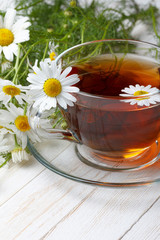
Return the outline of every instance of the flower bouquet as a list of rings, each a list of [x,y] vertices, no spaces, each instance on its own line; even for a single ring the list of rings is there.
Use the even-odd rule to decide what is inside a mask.
[[[29,120],[29,110],[30,106],[37,107],[42,111],[47,111],[42,122],[38,125],[40,130],[47,126],[55,128],[58,124],[64,129],[68,127],[59,109],[59,106],[66,109],[68,105],[72,106],[77,99],[71,94],[80,90],[73,85],[77,83],[79,79],[77,74],[71,74],[72,67],[67,67],[64,71],[59,63],[58,67],[55,62],[57,55],[70,47],[83,42],[100,39],[111,38],[132,38],[138,20],[143,18],[143,24],[149,24],[154,30],[153,34],[157,41],[159,38],[156,28],[156,19],[159,13],[157,7],[149,4],[145,9],[139,8],[135,1],[121,1],[118,10],[115,6],[107,7],[97,1],[92,1],[90,4],[81,6],[80,1],[72,0],[73,1],[56,0],[50,3],[42,0],[26,1],[6,1],[6,6],[3,5],[0,10],[0,60],[1,64],[0,69],[0,137],[1,141],[0,150],[0,168],[10,162],[18,163],[24,160],[29,160],[29,152],[27,148],[27,137],[33,142],[37,142],[41,141],[40,137],[32,130]],[[128,12],[125,11],[128,7]]]

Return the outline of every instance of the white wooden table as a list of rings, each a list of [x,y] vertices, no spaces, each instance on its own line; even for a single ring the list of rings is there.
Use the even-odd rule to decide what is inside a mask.
[[[0,169],[0,240],[69,240],[116,240],[120,239],[127,240],[160,240],[160,183],[148,186],[133,188],[112,188],[96,187],[75,182],[60,176],[52,172],[41,165],[38,161],[31,157],[30,161],[23,163],[19,165],[15,165],[8,169]],[[70,155],[74,154],[69,147],[70,143],[63,141],[57,141],[55,148],[54,155],[50,156],[54,161],[67,154]],[[46,153],[49,155],[49,150],[45,148]]]
[[[160,239],[160,184],[134,188],[106,188],[96,187],[72,181],[55,174],[41,165],[38,161],[31,157],[30,161],[15,165],[8,169],[0,169],[0,240],[93,240],[151,240]],[[55,149],[54,155],[51,156],[53,160],[58,160],[64,153],[72,155],[67,142],[59,142]]]

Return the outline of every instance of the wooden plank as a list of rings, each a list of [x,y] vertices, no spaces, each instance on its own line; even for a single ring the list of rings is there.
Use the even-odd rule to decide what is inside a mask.
[[[125,232],[121,239],[124,240],[132,239],[133,240],[141,239],[146,240],[159,240],[160,238],[160,199],[160,195],[154,202],[138,219],[130,228],[127,232]]]
[[[155,200],[155,194],[158,189],[159,188],[155,186],[147,188],[122,190],[108,189],[105,191],[101,189],[98,189],[94,192],[86,199],[84,203],[77,208],[75,208],[66,216],[63,219],[50,229],[50,231],[41,239],[49,240],[54,239],[63,240],[65,235],[69,238],[67,239],[90,240],[88,239],[97,240],[97,239],[101,240],[105,239],[110,240],[116,240],[120,239],[123,235],[139,218],[146,210],[148,210]],[[143,234],[138,238],[138,233],[134,239],[147,239],[143,238]],[[131,233],[127,239],[133,239]],[[148,214],[148,224],[149,222],[149,212]],[[140,231],[140,225],[136,224],[139,226],[139,233]],[[153,238],[148,238],[149,239],[155,239]],[[154,226],[152,225],[152,226],[154,230]],[[152,228],[149,230],[152,231]]]
[[[12,164],[12,166],[8,169],[4,168],[0,169],[0,206],[6,201],[19,191],[29,182],[42,172],[45,168],[36,160],[31,156],[30,160],[19,164]],[[52,158],[53,160],[56,156],[70,145],[70,143],[66,141],[56,141],[56,140],[51,143],[46,142],[38,144],[38,149],[42,148],[43,146],[43,151],[47,156],[47,152],[49,148],[53,143],[54,147],[54,151],[52,154]]]
[[[46,169],[37,176],[26,185],[10,199],[0,208],[1,223],[0,228],[0,239],[14,240],[39,239],[46,239],[59,240],[63,239],[78,240],[84,239],[101,240],[105,239],[110,240],[116,240],[120,238],[155,201],[159,196],[159,185],[128,189],[102,188],[89,186],[84,184],[80,184],[66,179],[59,176]],[[75,154],[72,144],[67,149],[57,156],[54,162],[64,159],[65,162],[70,157],[74,162]],[[86,174],[85,167],[80,169],[85,177]],[[77,161],[77,168],[75,167],[72,173],[79,171]],[[17,176],[17,182],[19,180]]]
[[[86,194],[91,191],[91,188],[88,188],[88,186],[80,184],[80,193],[76,189],[77,187],[75,183],[69,180],[63,178],[54,174],[48,170],[45,170],[31,182],[26,186],[19,192],[14,196],[0,208],[0,216],[4,216],[1,218],[0,235],[0,239],[27,239],[30,234],[30,239],[38,239],[47,232],[50,228],[51,223],[51,227],[59,221],[75,206],[84,198],[86,198]],[[75,193],[77,192],[78,195],[74,197],[71,193],[74,185]],[[37,222],[40,227],[36,227]],[[71,199],[67,197],[65,196],[70,196]],[[34,228],[32,224],[35,224]],[[36,231],[36,237],[34,232]],[[30,231],[27,230],[30,229]]]

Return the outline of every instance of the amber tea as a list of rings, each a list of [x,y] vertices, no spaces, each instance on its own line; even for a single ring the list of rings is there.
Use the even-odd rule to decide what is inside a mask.
[[[158,137],[160,128],[160,113],[159,96],[154,94],[160,87],[160,66],[155,62],[143,57],[139,57],[135,55],[130,55],[124,56],[119,54],[115,56],[107,55],[103,55],[90,59],[90,61],[73,65],[72,73],[76,73],[80,76],[80,81],[76,86],[80,88],[80,93],[76,94],[77,101],[74,107],[69,107],[64,114],[71,130],[81,142],[90,148],[100,151],[108,152],[108,156],[119,157],[120,152],[123,156],[123,157],[129,153],[139,152],[153,144]],[[152,93],[152,96],[144,95]],[[135,99],[135,96],[143,96]]]

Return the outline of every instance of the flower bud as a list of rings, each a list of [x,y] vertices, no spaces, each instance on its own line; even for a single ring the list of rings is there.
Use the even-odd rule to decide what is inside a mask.
[[[65,129],[63,130],[67,129],[68,125],[66,121],[63,121],[61,124],[62,129]]]
[[[72,7],[76,7],[76,0],[71,0],[70,3],[71,8]]]
[[[72,12],[70,11],[65,10],[64,13],[65,16],[68,17],[72,16]]]

